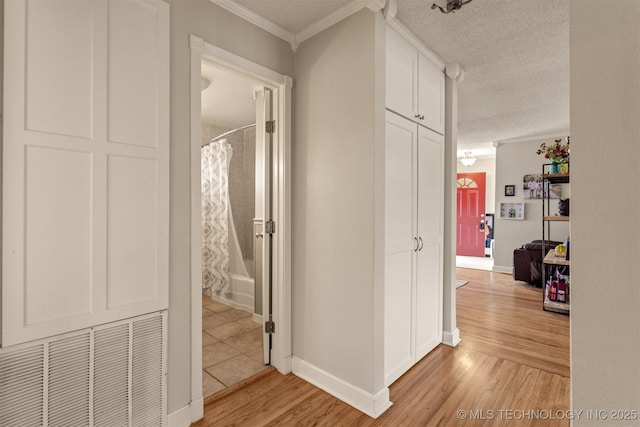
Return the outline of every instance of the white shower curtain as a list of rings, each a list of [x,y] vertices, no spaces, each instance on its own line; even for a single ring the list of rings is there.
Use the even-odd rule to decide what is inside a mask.
[[[228,187],[228,177],[229,167],[232,155],[232,149],[225,139],[204,146],[201,150],[201,167],[202,207],[201,218],[203,237],[202,255],[203,259],[203,270],[202,284],[204,292],[208,295],[225,293],[226,295],[230,290],[229,257],[229,230],[228,226],[229,222],[230,207]]]

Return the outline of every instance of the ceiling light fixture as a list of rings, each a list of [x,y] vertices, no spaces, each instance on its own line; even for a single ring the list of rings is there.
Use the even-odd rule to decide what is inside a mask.
[[[468,167],[474,164],[477,159],[476,157],[472,157],[470,151],[467,151],[462,159],[460,159],[460,161],[463,165]]]
[[[440,6],[435,3],[434,2],[430,9],[434,9],[438,8],[441,12],[446,14],[451,13],[455,13],[455,11],[459,10],[465,5],[471,2],[473,0],[447,0],[446,9]]]

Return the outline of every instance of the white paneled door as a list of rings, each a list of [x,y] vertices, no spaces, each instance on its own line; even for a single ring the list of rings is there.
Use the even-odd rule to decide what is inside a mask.
[[[392,383],[442,341],[443,259],[444,151],[444,136],[391,112],[386,112],[385,157],[385,347],[385,385]]]
[[[37,1],[7,0],[5,6],[3,209],[2,345],[7,346],[168,308],[169,90],[169,5],[160,0],[89,0]]]

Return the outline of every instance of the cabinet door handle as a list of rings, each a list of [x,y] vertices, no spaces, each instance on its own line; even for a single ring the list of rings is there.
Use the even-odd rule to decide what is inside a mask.
[[[416,114],[414,117],[414,118],[418,119],[422,119],[421,118],[420,114]]]
[[[418,251],[422,251],[423,247],[424,247],[423,240],[420,236],[418,239],[419,239],[419,243],[420,245]]]
[[[425,116],[423,115],[419,117],[420,120],[424,120],[425,118]]]
[[[414,241],[415,245],[414,248],[414,252],[417,252],[419,248],[419,242],[417,237],[414,237]]]

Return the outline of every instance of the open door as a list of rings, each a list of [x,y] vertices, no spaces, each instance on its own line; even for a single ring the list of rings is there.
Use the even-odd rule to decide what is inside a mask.
[[[275,231],[275,224],[273,220],[273,215],[271,191],[273,182],[272,177],[272,152],[273,134],[275,125],[272,118],[272,89],[262,88],[256,91],[256,197],[254,225],[255,235],[254,247],[256,254],[255,258],[256,286],[255,293],[256,313],[261,313],[264,325],[263,334],[264,364],[271,364],[271,339],[274,328],[272,316],[272,238]]]

